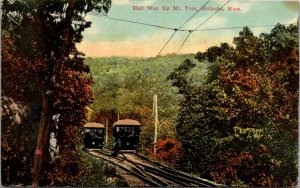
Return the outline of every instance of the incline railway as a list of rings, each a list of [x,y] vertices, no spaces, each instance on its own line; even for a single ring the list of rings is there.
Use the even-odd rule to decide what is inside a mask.
[[[121,169],[123,176],[127,182],[129,186],[142,186],[163,187],[170,186],[193,187],[218,187],[223,185],[218,184],[202,178],[198,177],[173,169],[169,167],[153,161],[142,155],[135,153],[128,153],[124,152],[115,157],[112,156],[110,151],[106,150],[88,150],[89,153],[94,156],[105,160],[115,165]]]

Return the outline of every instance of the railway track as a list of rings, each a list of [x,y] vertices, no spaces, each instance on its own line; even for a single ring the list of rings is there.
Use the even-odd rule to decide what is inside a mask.
[[[90,154],[103,159],[115,165],[125,171],[129,177],[129,181],[135,178],[135,184],[129,182],[129,186],[145,186],[164,187],[168,186],[185,187],[218,187],[223,185],[214,183],[214,182],[179,171],[151,160],[148,158],[142,155],[134,153],[121,153],[116,157],[112,157],[110,152],[104,150],[102,151],[89,151]]]

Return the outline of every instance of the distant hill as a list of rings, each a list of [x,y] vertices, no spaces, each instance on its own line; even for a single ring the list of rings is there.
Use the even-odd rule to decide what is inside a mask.
[[[147,58],[108,57],[102,58],[86,58],[85,60],[86,64],[90,66],[92,76],[95,82],[93,86],[95,93],[95,102],[90,106],[94,111],[105,110],[116,110],[121,113],[130,113],[134,112],[135,108],[139,106],[145,106],[151,109],[152,107],[152,99],[154,94],[158,95],[160,115],[165,118],[175,118],[177,114],[179,100],[180,96],[177,93],[177,89],[171,86],[171,82],[166,80],[166,77],[187,58],[200,65],[194,70],[196,76],[193,76],[196,81],[201,77],[200,75],[206,74],[206,64],[197,63],[193,54],[181,55],[171,55]]]

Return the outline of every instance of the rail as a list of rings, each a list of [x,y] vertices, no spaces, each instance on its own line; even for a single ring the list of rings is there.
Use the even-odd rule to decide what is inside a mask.
[[[189,174],[178,170],[173,169],[167,166],[154,161],[142,155],[135,153],[121,153],[116,157],[112,157],[110,151],[104,150],[100,151],[89,151],[89,153],[95,156],[103,159],[125,170],[133,176],[143,181],[145,185],[149,186],[162,187],[170,186],[195,187],[219,187],[224,185],[218,184],[202,178],[195,176]]]

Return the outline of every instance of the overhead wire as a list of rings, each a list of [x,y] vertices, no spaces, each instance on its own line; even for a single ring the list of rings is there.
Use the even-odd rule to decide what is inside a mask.
[[[230,1],[231,0],[228,0],[221,8],[216,11],[209,17],[204,21],[201,23],[194,29],[192,30],[195,31],[196,30],[204,24],[215,15],[227,5]]]
[[[150,26],[164,29],[173,30],[177,30],[177,32],[188,32],[192,30],[184,29],[179,29],[168,27],[152,24],[140,22],[129,20],[122,19],[110,17],[109,16],[95,13],[88,13],[97,16],[99,16],[103,18],[108,19],[125,22],[137,24],[148,26]],[[197,32],[215,30],[224,30],[235,29],[239,29],[244,27],[246,26],[234,26],[230,27],[215,28],[199,29],[193,30],[193,32]],[[277,25],[250,25],[246,27],[252,28],[267,27],[273,27]],[[282,25],[298,24],[296,22],[295,23],[283,24]]]
[[[173,30],[175,31],[164,45],[160,50],[158,54],[156,55],[159,56],[163,50],[167,45],[169,42],[173,37],[178,30],[179,30],[189,21],[205,6],[212,0],[209,0],[197,11],[188,19],[179,27],[176,29]],[[189,32],[189,34],[188,37],[190,34]]]
[[[173,33],[164,45],[158,53],[158,55],[159,55],[169,42],[173,37],[177,31],[175,30]]]
[[[95,13],[92,13],[92,15],[99,16],[103,18],[119,21],[131,23],[138,24],[142,25],[155,27],[164,29],[173,30],[177,30],[177,32],[188,32],[192,30],[184,29],[179,29],[168,27],[152,24],[140,22],[129,20],[122,19],[110,17],[109,16]],[[214,28],[199,29],[193,30],[193,32],[197,32],[215,30],[224,30],[235,29],[239,29],[244,27],[246,26],[234,26],[230,27]],[[272,24],[274,25],[250,25],[246,27],[252,28],[269,27],[273,27],[277,25]],[[283,24],[282,25],[298,24],[296,22],[295,23]]]
[[[90,13],[93,15],[99,16],[107,19],[119,21],[125,22],[138,24],[142,25],[155,27],[163,29],[172,30],[174,30],[174,28],[167,27],[158,25],[151,24],[140,22],[128,20],[117,18],[110,17],[106,15],[94,13]]]
[[[205,20],[198,25],[195,29],[189,31],[189,34],[188,34],[178,50],[177,53],[177,55],[187,41],[191,34],[193,32],[203,25],[204,24],[215,15],[227,5],[230,1],[231,0],[228,0],[223,6],[216,11],[210,16]]]
[[[244,26],[234,26],[232,27],[215,28],[210,28],[198,30],[199,29],[195,30],[195,32],[200,31],[198,32],[204,31],[219,30],[223,30],[236,29],[240,29],[246,27]],[[250,28],[254,28],[269,27],[273,27],[277,25],[259,25],[253,26],[249,25],[251,26],[246,26]],[[295,24],[297,23],[292,23],[288,24],[280,24],[282,25],[286,25]]]
[[[181,50],[184,45],[185,44],[192,33],[192,32],[211,31],[216,30],[220,30],[239,29],[244,27],[246,26],[237,26],[229,27],[217,28],[197,29],[200,27],[210,19],[227,5],[230,1],[231,0],[228,0],[222,7],[215,12],[209,17],[192,30],[182,29],[181,28],[197,14],[201,9],[200,9],[195,13],[179,27],[178,28],[174,28],[168,27],[152,24],[140,22],[129,20],[117,18],[110,17],[106,15],[103,14],[91,13],[90,14],[104,18],[112,20],[125,22],[130,23],[138,24],[148,26],[154,27],[162,29],[172,30],[174,31],[170,37],[164,45],[160,50],[158,54],[159,55],[167,45],[176,33],[177,32],[181,31],[182,32],[189,32],[185,39],[177,51],[177,53]],[[252,28],[269,27],[273,27],[277,25],[255,25],[253,26],[248,26],[246,27]],[[209,0],[201,7],[203,7],[211,1]],[[288,24],[281,24],[284,25],[297,24],[295,23],[292,23]]]
[[[188,22],[197,14],[198,14],[199,11],[203,9],[202,8],[206,6],[210,1],[211,0],[208,1],[200,8],[188,19],[179,27],[177,29],[179,30],[181,28]]]
[[[188,35],[187,35],[185,39],[177,51],[176,54],[178,54],[178,53],[181,49],[187,40],[189,36],[190,36],[192,32],[190,31]]]

